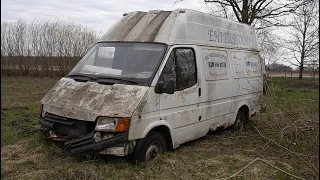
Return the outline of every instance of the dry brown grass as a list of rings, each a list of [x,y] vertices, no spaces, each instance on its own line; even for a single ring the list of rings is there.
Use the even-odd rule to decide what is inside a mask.
[[[9,126],[10,122],[25,118],[36,119],[37,104],[48,88],[55,83],[56,79],[18,78],[2,78],[2,100],[1,104],[8,109],[2,112],[2,131],[1,142],[6,144],[1,148],[1,177],[11,179],[221,179],[229,177],[236,173],[258,157],[288,173],[307,179],[319,179],[319,135],[319,107],[318,102],[308,101],[299,102],[299,98],[312,98],[319,99],[318,89],[311,89],[311,92],[302,92],[298,89],[292,88],[293,92],[287,92],[288,87],[282,88],[285,84],[277,83],[277,79],[272,79],[275,85],[272,93],[265,99],[268,106],[267,112],[252,118],[244,132],[221,131],[210,134],[198,140],[186,143],[174,151],[166,153],[153,161],[138,165],[131,164],[126,158],[105,156],[82,160],[63,155],[54,144],[43,139],[38,132],[32,133],[27,131],[24,135],[15,137],[10,136],[23,131],[13,126]],[[256,161],[238,174],[234,179],[296,179],[280,171],[261,161]],[[21,109],[15,107],[28,107],[28,109]]]

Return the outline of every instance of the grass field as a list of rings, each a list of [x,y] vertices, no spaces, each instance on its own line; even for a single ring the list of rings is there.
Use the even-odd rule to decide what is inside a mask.
[[[97,156],[91,159],[81,160],[65,155],[51,142],[46,140],[40,136],[39,127],[36,120],[39,103],[44,94],[53,86],[58,79],[46,78],[10,78],[1,78],[1,177],[5,179],[143,179],[224,179],[243,169],[234,179],[296,179],[292,175],[307,179],[319,179],[319,82],[310,79],[302,80],[295,78],[271,78],[268,95],[263,98],[267,106],[267,111],[250,119],[245,131],[241,132],[220,131],[210,134],[203,138],[182,145],[174,151],[168,152],[152,161],[138,165],[133,165],[125,157]],[[258,157],[266,162],[258,161],[246,166]]]

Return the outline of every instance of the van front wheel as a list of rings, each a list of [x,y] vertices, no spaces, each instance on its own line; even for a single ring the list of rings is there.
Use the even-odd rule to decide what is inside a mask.
[[[151,160],[160,154],[164,153],[165,152],[167,148],[167,144],[165,139],[161,133],[152,131],[146,136],[146,138],[138,140],[132,155],[132,159],[134,163],[147,161]]]

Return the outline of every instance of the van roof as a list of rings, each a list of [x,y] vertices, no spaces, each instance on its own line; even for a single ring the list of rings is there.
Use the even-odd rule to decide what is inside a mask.
[[[127,13],[114,25],[110,28],[108,32],[102,36],[99,42],[108,41],[156,42],[165,43],[169,45],[180,44],[193,44],[210,46],[232,48],[243,49],[258,50],[258,46],[254,29],[252,26],[222,18],[201,12],[189,9],[177,9],[173,11],[152,10],[148,12],[144,12],[138,11]]]

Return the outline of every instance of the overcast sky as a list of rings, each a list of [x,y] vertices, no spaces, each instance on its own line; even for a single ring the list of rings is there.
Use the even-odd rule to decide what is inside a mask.
[[[175,0],[1,0],[1,21],[16,21],[19,19],[25,20],[40,19],[55,19],[72,21],[78,24],[82,24],[93,29],[98,33],[105,33],[115,22],[121,18],[124,13],[135,11],[146,11],[158,9],[163,10],[171,10],[179,8],[188,8],[206,12],[208,12],[203,0],[187,0],[175,4]]]
[[[209,8],[205,5],[204,0],[185,0],[181,2],[173,3],[180,0],[1,0],[1,21],[17,21],[20,19],[25,20],[42,19],[57,20],[55,19],[71,21],[77,24],[81,24],[94,30],[100,35],[104,34],[112,25],[122,17],[124,13],[135,11],[164,10],[171,10],[179,8],[186,8],[193,9],[207,13]]]

